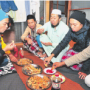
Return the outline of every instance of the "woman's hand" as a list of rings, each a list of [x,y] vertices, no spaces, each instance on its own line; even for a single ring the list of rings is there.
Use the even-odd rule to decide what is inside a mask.
[[[4,51],[13,50],[15,46],[15,45],[12,41],[12,43],[5,45],[7,46],[3,49]]]
[[[52,46],[52,43],[50,42],[43,42],[41,41],[42,44],[46,46]]]
[[[85,73],[81,72],[77,73],[79,74],[79,78],[84,79],[86,79],[84,78],[88,75]]]

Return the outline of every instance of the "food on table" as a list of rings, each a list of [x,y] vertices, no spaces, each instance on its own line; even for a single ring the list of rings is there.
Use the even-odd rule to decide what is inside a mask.
[[[27,58],[23,58],[21,59],[17,62],[17,64],[22,66],[25,65],[33,63],[31,62],[33,61]]]
[[[14,44],[14,40],[12,40],[12,42],[10,46],[12,46]]]
[[[12,40],[12,43],[14,43],[14,40]]]
[[[55,72],[51,69],[48,69],[47,68],[46,73],[52,73]]]
[[[52,70],[54,70],[54,66],[53,65]]]
[[[46,65],[45,63],[45,67],[48,67],[47,63]]]
[[[28,79],[27,84],[27,85],[36,90],[39,90],[44,89],[44,90],[50,86],[51,79],[49,77],[45,76],[41,77],[37,75],[36,76],[32,76]]]
[[[56,73],[56,69],[52,69],[52,67],[48,67],[43,70],[44,72],[44,73],[48,74],[52,74]]]
[[[40,68],[37,64],[36,68],[33,63],[33,65],[31,64],[27,65],[26,64],[23,68],[23,72],[27,75],[40,74],[41,72],[41,66]]]

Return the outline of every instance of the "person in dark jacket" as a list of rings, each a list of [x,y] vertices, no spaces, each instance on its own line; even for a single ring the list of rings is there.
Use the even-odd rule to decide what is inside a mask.
[[[44,60],[44,64],[49,64],[50,60],[51,62],[52,57],[57,57],[60,52],[66,47],[68,43],[72,40],[75,42],[76,42],[76,43],[73,48],[67,51],[64,56],[63,56],[61,61],[63,61],[72,56],[78,53],[79,52],[80,52],[88,46],[89,46],[89,43],[90,39],[87,34],[88,34],[89,26],[89,21],[85,18],[86,16],[85,12],[79,11],[74,11],[71,15],[69,19],[70,19],[70,29],[68,33],[67,33],[65,37],[57,46],[52,52],[51,55]],[[90,65],[88,62],[90,62],[89,58],[86,62],[85,61],[82,68],[82,64],[76,65],[71,66],[70,68],[74,70],[80,70],[81,68],[81,71],[86,72],[88,72],[87,66]]]

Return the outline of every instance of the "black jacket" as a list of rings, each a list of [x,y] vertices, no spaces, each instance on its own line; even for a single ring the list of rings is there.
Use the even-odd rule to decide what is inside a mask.
[[[57,57],[58,54],[68,45],[71,40],[73,40],[75,43],[76,41],[76,43],[73,48],[73,50],[79,52],[86,48],[89,44],[90,39],[87,35],[89,28],[89,21],[87,20],[85,20],[85,23],[82,29],[77,32],[73,32],[71,29],[70,27],[70,29],[64,38],[57,46],[52,52],[55,56],[53,57]]]
[[[3,61],[3,60],[5,52],[4,51],[0,49],[0,65]]]

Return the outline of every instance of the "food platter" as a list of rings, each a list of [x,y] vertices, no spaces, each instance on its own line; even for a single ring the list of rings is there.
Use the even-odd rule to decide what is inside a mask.
[[[27,64],[29,65],[25,65],[22,69],[22,71],[25,75],[29,75],[40,74],[42,73],[42,69],[41,66],[40,66],[36,64]]]
[[[44,73],[49,74],[55,74],[56,73],[56,69],[53,69],[52,71],[52,67],[47,67],[49,68],[45,68],[44,71],[43,69]]]
[[[28,78],[26,82],[27,85],[30,89],[35,90],[47,90],[51,85],[51,81],[50,77],[47,76],[43,74],[36,74],[38,75],[33,75]]]
[[[20,66],[22,66],[30,64],[34,63],[33,62],[33,60],[26,58],[22,58],[18,60],[16,64]]]

